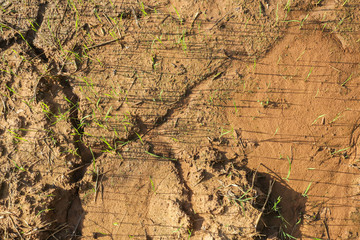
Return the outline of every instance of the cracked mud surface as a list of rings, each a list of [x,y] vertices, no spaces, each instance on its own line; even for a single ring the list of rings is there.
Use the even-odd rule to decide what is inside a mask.
[[[5,239],[278,239],[359,239],[360,207],[357,200],[359,192],[359,51],[359,12],[355,1],[318,0],[204,1],[77,1],[73,0],[43,1],[1,0],[0,24],[1,77],[0,86],[0,235]]]

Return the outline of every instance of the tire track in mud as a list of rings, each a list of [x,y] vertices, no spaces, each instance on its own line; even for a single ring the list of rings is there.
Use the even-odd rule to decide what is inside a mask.
[[[166,114],[158,118],[158,119],[154,125],[154,127],[147,131],[143,136],[150,134],[149,136],[152,140],[156,139],[160,144],[163,148],[160,155],[166,152],[170,155],[174,155],[174,150],[172,147],[171,143],[159,134],[155,133],[162,130],[162,128],[169,120],[174,119],[179,115],[181,110],[186,109],[193,100],[195,95],[200,91],[206,87],[212,79],[210,78],[212,77],[216,78],[217,74],[221,73],[225,73],[232,61],[231,59],[222,62],[211,71],[203,75],[199,80],[186,90],[184,94],[181,96],[180,100],[176,102],[174,106],[167,110]],[[201,229],[201,223],[204,219],[198,214],[194,212],[193,207],[193,199],[194,192],[189,183],[184,176],[190,172],[185,170],[184,164],[179,161],[175,161],[174,166],[177,171],[177,174],[181,182],[184,186],[187,197],[187,202],[182,204],[182,209],[190,219],[194,232]]]
[[[35,20],[31,23],[31,27],[23,34],[20,33],[21,30],[11,24],[10,24],[5,21],[5,25],[9,27],[17,32],[14,37],[8,39],[4,39],[0,41],[0,48],[4,51],[10,48],[16,43],[20,44],[21,42],[25,41],[30,48],[24,52],[32,58],[39,57],[43,62],[48,63],[49,60],[45,53],[43,49],[39,47],[34,45],[34,41],[37,36],[37,32],[40,28],[44,20],[44,17],[48,3],[47,2],[39,4],[39,5]]]
[[[48,3],[47,2],[39,4],[37,14],[35,20],[31,23],[31,27],[23,34],[20,33],[21,30],[17,27],[5,21],[5,25],[18,32],[14,36],[8,39],[0,40],[0,50],[5,51],[11,47],[15,44],[20,44],[25,41],[26,45],[21,47],[24,53],[25,53],[31,58],[38,58],[44,63],[48,63],[49,60],[45,53],[44,49],[38,47],[34,45],[34,40],[36,39],[38,30],[40,29],[44,20],[44,17]],[[17,67],[15,74],[11,74],[10,79],[6,82],[7,86],[11,87],[14,82],[15,75],[20,68],[24,62],[24,60],[22,60]],[[35,64],[32,64],[32,66],[38,73],[39,71]],[[10,96],[12,96],[13,92],[9,92]],[[5,98],[5,102],[7,101]]]
[[[225,73],[226,69],[231,62],[231,60],[226,60],[222,62],[217,66],[210,72],[203,75],[198,81],[188,88],[186,89],[184,93],[180,98],[174,105],[173,107],[169,108],[163,116],[158,117],[158,118],[155,123],[154,126],[145,133],[142,135],[144,136],[153,131],[159,128],[164,124],[171,118],[175,118],[174,115],[175,115],[182,109],[186,108],[190,102],[194,93],[194,92],[197,88],[201,88],[201,86],[207,84],[207,81],[208,83],[210,77],[215,77],[219,72]],[[225,68],[224,71],[220,69]]]
[[[40,28],[41,27],[44,20],[44,16],[48,5],[48,2],[47,2],[39,4],[37,15],[35,20],[32,24],[33,27],[28,30],[25,34],[25,38],[32,49],[32,52],[31,50],[26,53],[30,56],[33,51],[35,53],[35,57],[39,57],[41,58],[43,62],[48,63],[49,60],[45,53],[44,49],[34,45],[34,40],[35,40],[37,36],[37,32]]]
[[[51,97],[46,97],[45,95],[55,89],[63,94],[69,104],[67,108],[65,108],[65,112],[69,111],[70,132],[72,132],[73,139],[67,144],[73,144],[76,154],[80,157],[80,162],[73,164],[65,174],[69,177],[70,188],[58,191],[63,191],[61,195],[63,195],[68,199],[68,203],[63,206],[66,210],[62,211],[68,225],[67,229],[70,229],[73,235],[81,236],[82,232],[81,222],[83,221],[84,213],[79,193],[79,186],[77,183],[82,180],[93,159],[98,157],[97,153],[92,154],[90,148],[85,145],[82,138],[84,131],[84,127],[79,119],[79,106],[80,98],[73,92],[73,87],[70,83],[72,79],[67,76],[59,75],[53,80],[46,80],[46,76],[39,80],[40,85],[48,84],[48,86],[44,89],[39,88],[35,95],[36,100],[40,97],[39,101],[43,101],[51,108],[49,109],[55,108],[58,103]]]
[[[63,92],[67,99],[71,102],[69,107],[70,113],[70,122],[76,134],[74,136],[74,146],[77,150],[77,154],[79,155],[81,160],[81,164],[76,164],[73,168],[71,174],[71,182],[75,183],[79,181],[83,178],[86,171],[86,167],[91,163],[93,157],[90,148],[85,146],[82,140],[82,137],[84,132],[84,128],[81,124],[81,122],[79,119],[79,104],[80,100],[78,96],[74,93],[69,81],[68,77],[63,76],[60,80],[60,84],[61,84],[63,88]]]

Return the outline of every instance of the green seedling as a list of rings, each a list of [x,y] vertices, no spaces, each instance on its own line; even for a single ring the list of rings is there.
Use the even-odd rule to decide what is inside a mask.
[[[8,159],[12,161],[16,168],[24,172],[27,170],[23,167],[21,166],[20,166],[13,160],[9,158]]]
[[[305,21],[309,16],[309,14],[307,14],[304,19],[303,18],[300,22],[300,29],[301,29]]]
[[[5,84],[6,88],[15,95],[17,94],[15,90],[7,85],[8,84]]]
[[[149,177],[150,179],[151,187],[155,195],[156,195],[156,191],[154,182],[153,181],[151,176]]]
[[[29,141],[23,138],[18,134],[13,131],[12,131],[8,129],[7,131],[11,133],[12,134],[12,138],[13,137],[19,141]]]
[[[102,23],[102,21],[100,17],[96,8],[94,8],[93,11],[94,14],[100,23]]]
[[[311,181],[302,195],[304,197],[308,197],[308,195],[307,194],[312,184],[312,183]]]
[[[223,73],[224,72],[219,72],[215,74],[213,78],[213,80],[215,80],[220,77]]]
[[[105,150],[105,152],[109,152],[115,150],[108,142],[109,141],[105,141],[107,140],[103,137],[100,139],[107,145],[108,149]]]
[[[276,12],[275,10],[276,20],[276,26],[278,24],[279,18],[278,13],[279,7],[279,3],[277,3]]]
[[[257,100],[257,102],[258,102],[265,108],[269,105],[270,101],[268,97],[266,100],[261,100],[263,101]]]
[[[135,133],[138,137],[142,145],[144,145],[144,143],[142,139],[141,135],[136,132]]]
[[[298,57],[296,60],[296,62],[299,61],[304,54],[306,50],[304,50]]]
[[[220,138],[225,135],[232,132],[234,130],[226,130],[221,127],[221,133],[219,137]]]
[[[242,213],[245,214],[245,211],[244,202],[247,202],[255,198],[256,197],[246,197],[249,192],[252,189],[250,189],[246,191],[243,195],[238,198],[234,199],[235,200],[234,202],[237,206],[239,203],[242,210]]]
[[[177,15],[181,25],[182,25],[183,21],[183,20],[180,15],[178,11],[175,7],[174,5],[173,7]]]
[[[291,5],[291,1],[293,0],[288,0],[285,6],[284,10],[288,11],[286,12],[289,13],[290,11]]]
[[[325,114],[318,116],[312,123],[311,125],[314,125],[319,119],[324,117],[325,116],[327,115]]]
[[[78,150],[78,148],[74,149],[76,150],[70,149],[66,151],[65,152],[65,153],[69,153],[75,156],[81,157],[80,156],[77,152]]]
[[[68,5],[69,5],[71,9],[73,9],[76,15],[75,18],[75,30],[77,30],[79,25],[79,13],[77,8],[73,0],[68,0]]]
[[[262,15],[262,7],[260,1],[259,3],[259,15],[260,19]]]
[[[347,108],[346,109],[340,112],[336,115],[334,119],[329,122],[330,124],[336,121],[342,117],[342,113],[345,111],[350,110],[352,109]]]
[[[289,157],[288,155],[287,158],[289,166],[287,176],[286,178],[283,178],[284,180],[289,181],[289,179],[291,172],[291,168],[292,162],[290,158]]]
[[[315,97],[314,95],[314,98],[318,98],[317,97],[320,91],[318,87]]]
[[[345,86],[347,82],[351,80],[352,74],[351,72],[350,76],[340,85],[343,87]]]
[[[342,18],[336,26],[335,29],[336,29],[344,22],[345,18],[346,17]]]
[[[322,33],[324,31],[327,25],[327,23],[325,23],[322,28]]]
[[[180,227],[173,231],[173,233],[179,232],[183,227],[183,223]]]
[[[175,161],[178,159],[170,158],[166,157],[157,155],[147,151],[144,152],[151,156],[158,158],[159,158],[170,160]]]
[[[115,9],[115,7],[112,1],[110,0],[109,1],[113,9]]]
[[[188,229],[188,239],[190,239],[192,234],[193,230]]]
[[[281,235],[282,235],[284,239],[297,239],[297,238],[291,235],[290,234],[283,231],[281,227]]]
[[[162,103],[163,101],[162,97],[163,91],[164,90],[161,90],[159,94],[159,99]]]
[[[349,147],[341,149],[340,149],[331,153],[331,155],[334,155],[345,151],[351,148]]]
[[[307,82],[314,68],[315,67],[311,67],[309,72],[304,81]]]
[[[282,197],[281,199],[281,196],[278,196],[277,200],[272,207],[272,210],[276,212],[278,212],[280,210],[279,206],[278,206],[281,201]]]
[[[93,170],[92,169],[93,173],[96,173],[96,161],[95,156],[93,152],[91,147],[89,145],[89,149],[90,151],[92,156],[92,160]]]
[[[39,27],[38,23],[34,21],[35,22],[33,22],[29,20],[26,21],[28,21],[30,25],[32,30],[35,32],[37,32],[37,30]]]
[[[233,101],[234,109],[235,107],[235,112],[238,113],[238,109],[237,108],[236,103],[237,102]]]
[[[185,43],[185,38],[186,30],[183,30],[182,35],[180,39],[180,42],[182,46],[183,51],[186,52],[187,48],[186,41]]]
[[[143,3],[144,2],[140,2],[140,9],[144,16],[144,17],[148,15],[149,14],[145,11],[145,7]]]
[[[36,217],[38,217],[41,213],[51,211],[55,209],[44,209],[40,211],[36,214]]]
[[[104,119],[106,122],[108,118],[111,118],[111,116],[109,116],[110,113],[112,109],[112,107],[111,105],[107,112],[104,118]]]
[[[277,129],[276,129],[274,134],[272,135],[274,136],[279,132],[277,131],[281,128],[277,127]]]

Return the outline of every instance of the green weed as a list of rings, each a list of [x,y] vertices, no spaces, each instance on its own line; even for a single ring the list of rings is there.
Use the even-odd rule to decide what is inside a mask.
[[[311,126],[312,125],[314,125],[319,119],[324,117],[325,116],[327,115],[325,114],[323,114],[319,116],[312,122]]]
[[[144,2],[140,2],[140,9],[143,14],[144,17],[148,15],[149,14],[145,11],[145,7],[143,3]]]
[[[287,176],[286,178],[283,178],[284,180],[289,181],[289,179],[291,172],[291,168],[292,162],[290,158],[289,157],[288,155],[287,158],[289,166]]]
[[[151,176],[149,177],[150,179],[151,187],[155,195],[156,195],[156,191],[154,182],[153,181]]]
[[[166,157],[157,155],[153,153],[146,151],[145,152],[145,153],[151,156],[158,158],[170,160],[176,161],[178,159],[170,158]]]
[[[24,167],[20,166],[13,160],[9,158],[8,159],[12,161],[15,166],[15,167],[21,171],[25,172],[26,170]]]
[[[308,197],[308,195],[307,194],[312,184],[312,183],[311,181],[302,195],[304,197]]]
[[[314,68],[315,67],[311,67],[307,76],[306,77],[304,81],[307,82]]]
[[[347,82],[351,80],[352,74],[351,72],[350,76],[340,85],[343,87],[345,86]]]

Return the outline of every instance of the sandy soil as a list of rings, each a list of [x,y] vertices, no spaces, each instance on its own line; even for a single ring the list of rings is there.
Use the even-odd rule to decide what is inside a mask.
[[[89,1],[73,0],[42,1],[28,0],[0,0],[0,47],[1,51],[0,72],[0,234],[3,239],[293,239],[360,239],[359,170],[360,107],[358,94],[360,90],[359,45],[360,40],[359,5],[355,0],[230,0],[146,1],[96,0]]]

